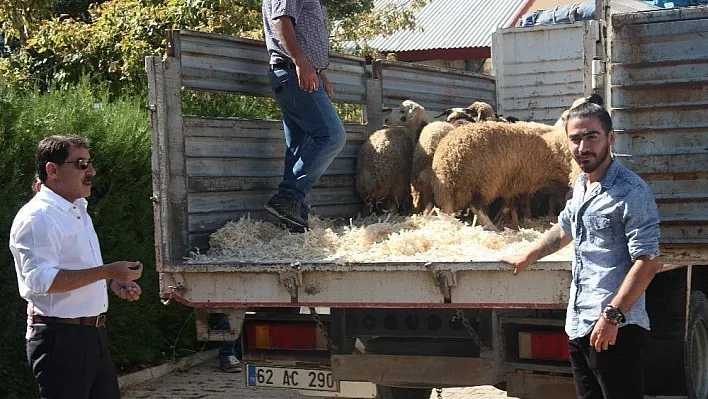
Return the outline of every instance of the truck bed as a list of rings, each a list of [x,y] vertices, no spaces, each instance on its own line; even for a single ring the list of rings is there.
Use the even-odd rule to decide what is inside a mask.
[[[417,262],[333,263],[182,263],[164,264],[161,271],[163,295],[192,307],[272,307],[319,306],[353,308],[366,307],[444,308],[450,307],[501,308],[564,308],[567,304],[571,275],[571,260],[558,261],[541,261],[514,277],[509,266],[497,261],[452,262]]]

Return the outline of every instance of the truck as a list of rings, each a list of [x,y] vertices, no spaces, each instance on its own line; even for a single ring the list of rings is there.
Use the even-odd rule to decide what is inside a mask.
[[[271,96],[266,74],[268,59],[263,42],[178,29],[168,33],[167,57],[146,57],[152,127],[152,164],[156,262],[163,302],[175,301],[194,308],[198,337],[207,341],[242,339],[247,385],[295,389],[310,396],[377,398],[426,398],[443,387],[498,385],[517,398],[575,397],[564,326],[571,276],[571,259],[543,260],[516,277],[499,260],[338,262],[187,262],[189,253],[208,250],[210,235],[229,221],[245,217],[267,220],[271,217],[262,208],[282,177],[283,138],[281,121],[185,115],[182,110],[182,95],[190,90],[253,96]],[[597,20],[558,26],[501,29],[494,34],[492,47],[495,77],[457,70],[333,54],[328,75],[337,88],[337,101],[362,107],[362,122],[346,124],[347,145],[310,194],[309,201],[320,217],[354,218],[363,207],[354,187],[356,154],[361,143],[382,124],[382,109],[412,98],[432,113],[485,100],[502,114],[551,123],[577,98],[592,93],[603,93],[617,130],[616,157],[646,180],[654,192],[661,216],[661,267],[647,291],[646,299],[651,325],[643,352],[646,394],[708,399],[708,192],[708,31],[708,7],[633,12],[624,2],[598,1]],[[215,330],[212,319],[217,312],[228,315],[230,330]]]

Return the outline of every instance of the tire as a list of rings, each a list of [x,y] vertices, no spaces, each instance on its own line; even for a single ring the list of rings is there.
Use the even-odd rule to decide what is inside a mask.
[[[687,328],[687,337],[684,346],[684,366],[685,370],[687,391],[689,399],[708,399],[708,300],[705,294],[699,291],[693,291],[690,297],[689,312]]]
[[[429,399],[431,394],[431,388],[404,388],[390,387],[381,385],[377,385],[377,399]]]

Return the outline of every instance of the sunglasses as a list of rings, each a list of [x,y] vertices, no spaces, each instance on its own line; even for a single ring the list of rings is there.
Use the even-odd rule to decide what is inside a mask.
[[[66,161],[62,163],[72,163],[76,164],[77,169],[84,170],[88,169],[89,167],[93,165],[93,161],[92,159],[78,158],[77,160],[73,161]]]

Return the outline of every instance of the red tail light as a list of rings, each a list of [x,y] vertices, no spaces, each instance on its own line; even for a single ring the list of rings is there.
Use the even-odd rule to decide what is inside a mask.
[[[266,350],[270,349],[283,350],[327,350],[327,345],[323,335],[318,328],[314,325],[280,324],[249,324],[247,327],[247,344],[250,349],[261,349]]]
[[[570,361],[568,342],[568,337],[565,333],[559,332],[518,332],[519,348],[519,358],[524,359],[563,361]]]

